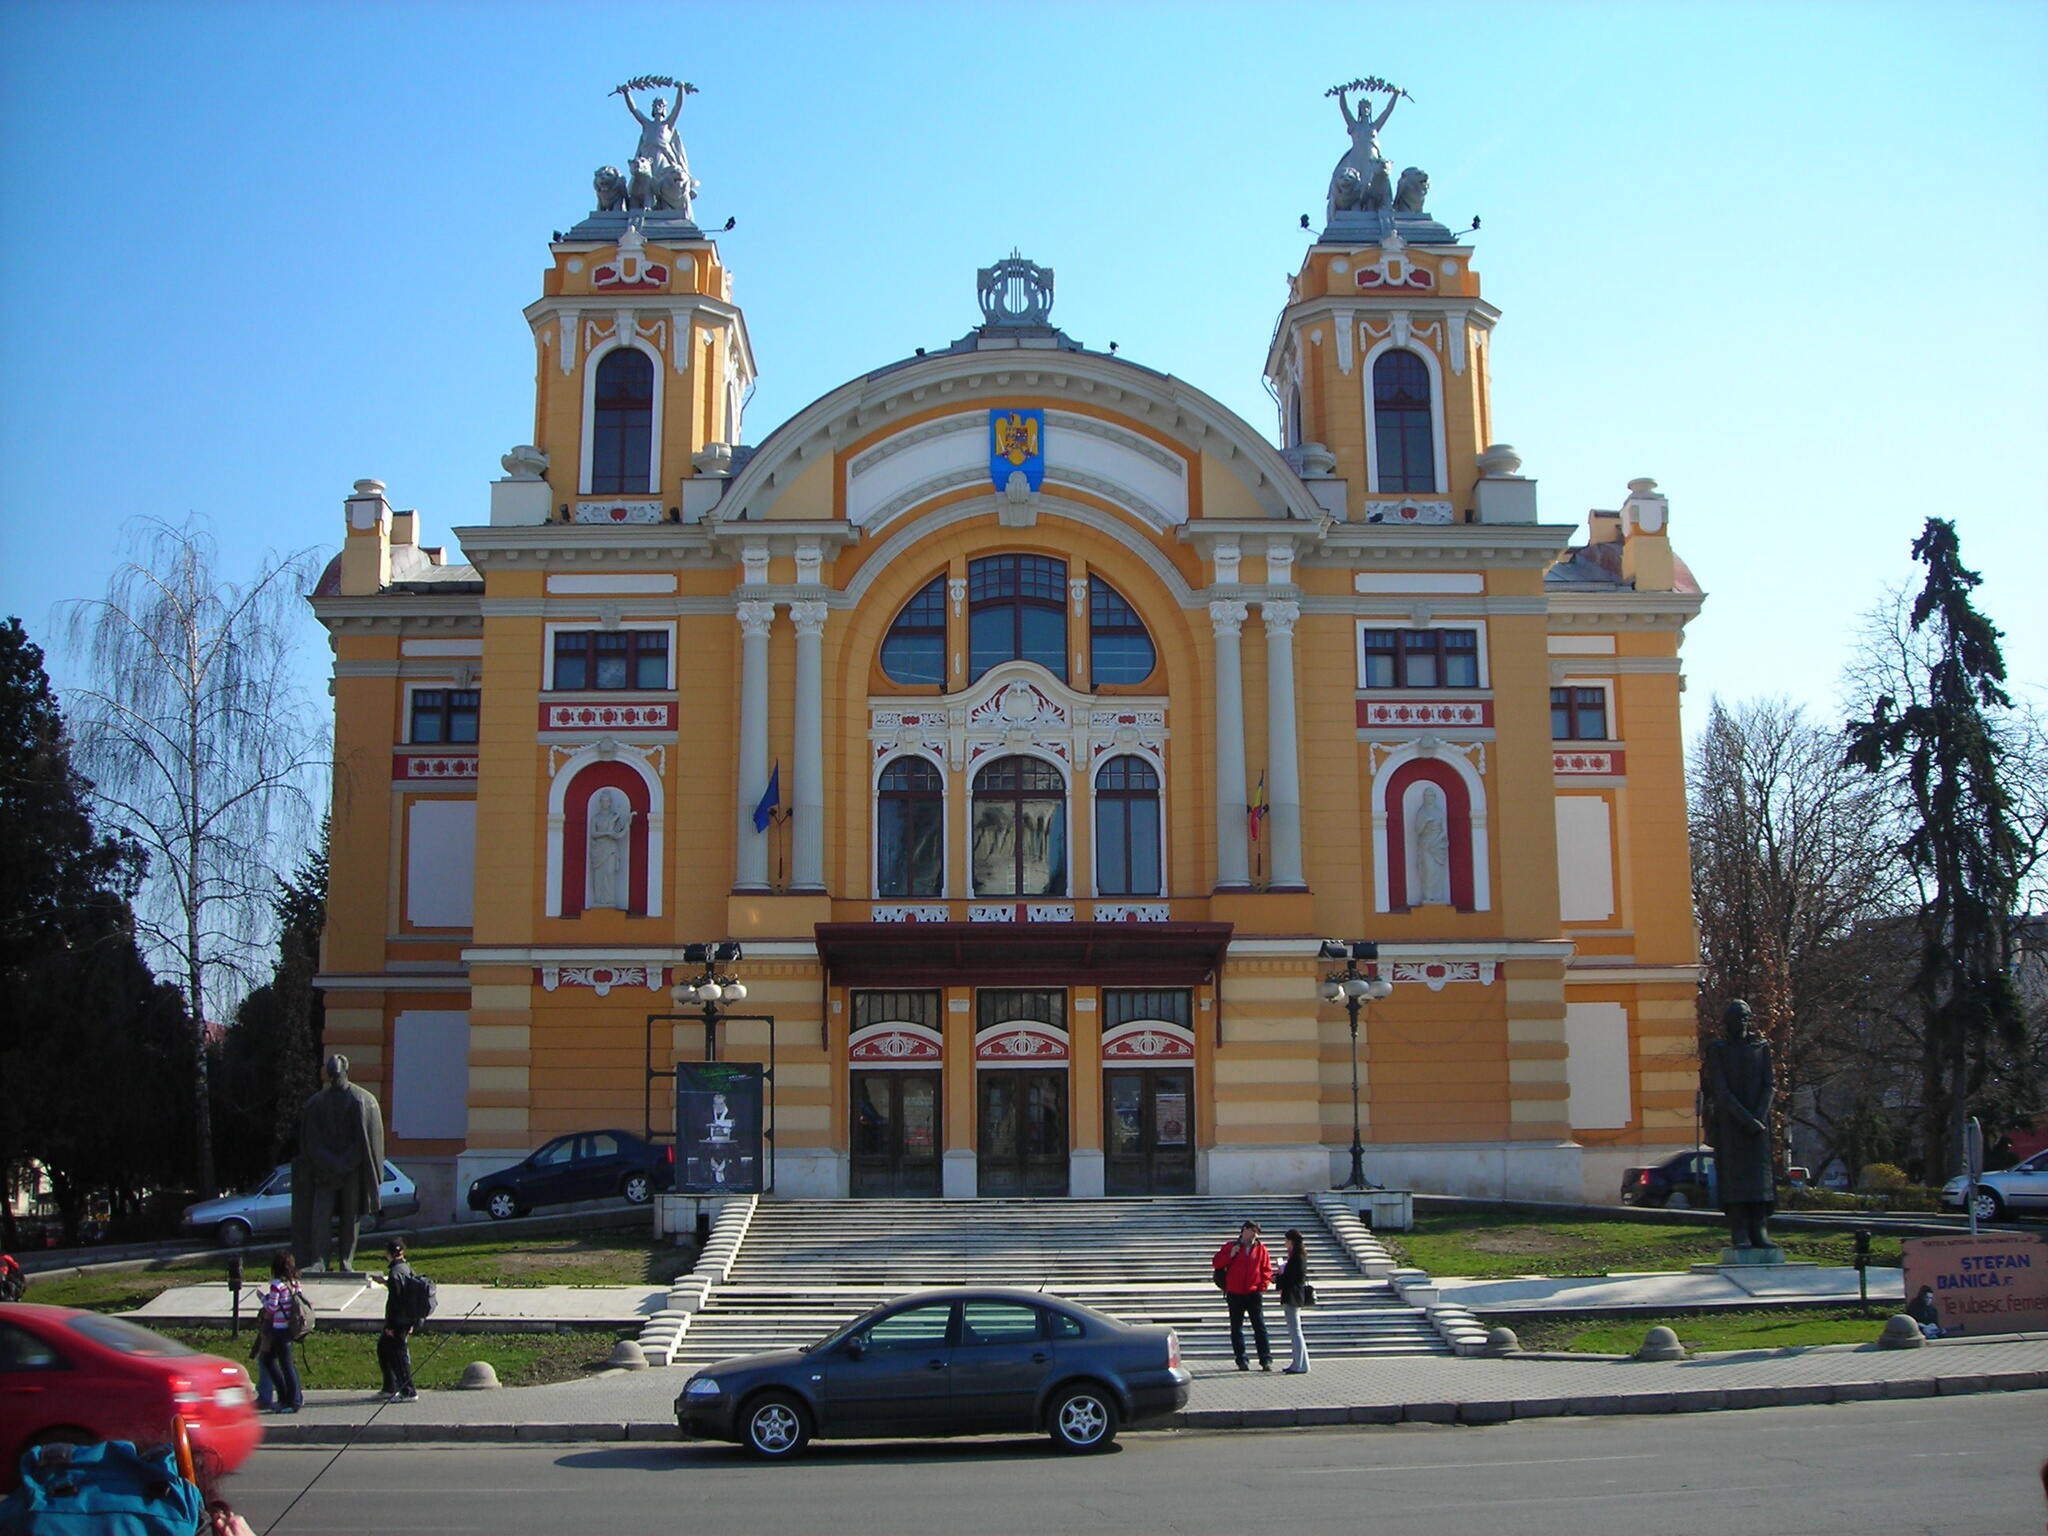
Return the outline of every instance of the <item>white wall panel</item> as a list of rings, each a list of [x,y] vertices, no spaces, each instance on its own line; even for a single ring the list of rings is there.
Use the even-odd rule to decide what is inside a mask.
[[[1568,1118],[1573,1130],[1608,1130],[1625,1128],[1633,1119],[1627,1011],[1621,1003],[1567,1003],[1565,1026],[1567,1048]]]
[[[1564,922],[1601,922],[1613,917],[1615,909],[1612,839],[1608,802],[1601,796],[1560,795],[1555,799],[1561,917]]]
[[[408,816],[406,887],[406,916],[415,927],[472,927],[477,809],[473,800],[422,800],[411,803]]]
[[[469,1020],[467,1012],[410,1010],[398,1013],[394,1022],[390,1130],[393,1135],[416,1139],[460,1139],[466,1136]]]

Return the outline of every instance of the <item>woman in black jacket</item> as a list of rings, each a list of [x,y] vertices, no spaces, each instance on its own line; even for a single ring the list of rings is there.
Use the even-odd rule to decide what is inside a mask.
[[[1301,1321],[1307,1283],[1307,1271],[1304,1240],[1300,1230],[1291,1228],[1285,1232],[1285,1259],[1277,1281],[1277,1287],[1284,1312],[1293,1355],[1292,1363],[1285,1369],[1284,1374],[1307,1374],[1310,1369],[1309,1355]]]

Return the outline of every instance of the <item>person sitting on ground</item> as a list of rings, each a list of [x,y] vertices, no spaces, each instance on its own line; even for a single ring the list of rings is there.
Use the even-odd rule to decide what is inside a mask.
[[[1932,1287],[1923,1285],[1906,1306],[1904,1315],[1913,1319],[1920,1327],[1924,1337],[1931,1339],[1942,1337],[1943,1331],[1939,1323],[1939,1314]]]

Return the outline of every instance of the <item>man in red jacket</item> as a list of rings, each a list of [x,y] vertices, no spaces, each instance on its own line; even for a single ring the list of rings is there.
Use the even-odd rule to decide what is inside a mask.
[[[1249,1315],[1262,1371],[1272,1371],[1271,1352],[1262,1307],[1262,1294],[1272,1284],[1273,1268],[1269,1251],[1260,1240],[1258,1223],[1246,1220],[1237,1239],[1224,1245],[1213,1258],[1213,1268],[1222,1278],[1229,1314],[1232,1347],[1238,1369],[1249,1371],[1244,1335],[1244,1320]]]

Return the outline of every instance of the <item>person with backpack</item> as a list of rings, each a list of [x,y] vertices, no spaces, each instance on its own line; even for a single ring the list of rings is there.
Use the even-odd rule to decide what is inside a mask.
[[[297,1413],[303,1407],[303,1393],[293,1357],[293,1345],[307,1333],[311,1310],[302,1293],[295,1258],[289,1249],[278,1249],[271,1261],[272,1279],[261,1304],[258,1331],[261,1367],[278,1413]]]
[[[426,1315],[420,1300],[429,1285],[407,1262],[404,1239],[393,1236],[385,1248],[389,1269],[382,1279],[388,1292],[383,1325],[377,1351],[387,1402],[414,1402],[419,1399],[412,1375],[408,1338]]]
[[[1272,1368],[1269,1340],[1263,1313],[1262,1296],[1272,1283],[1273,1271],[1270,1252],[1260,1239],[1260,1227],[1254,1220],[1242,1223],[1239,1236],[1219,1249],[1211,1261],[1216,1282],[1226,1295],[1233,1355],[1239,1371],[1249,1371],[1244,1326],[1249,1316],[1261,1370],[1270,1372]]]

